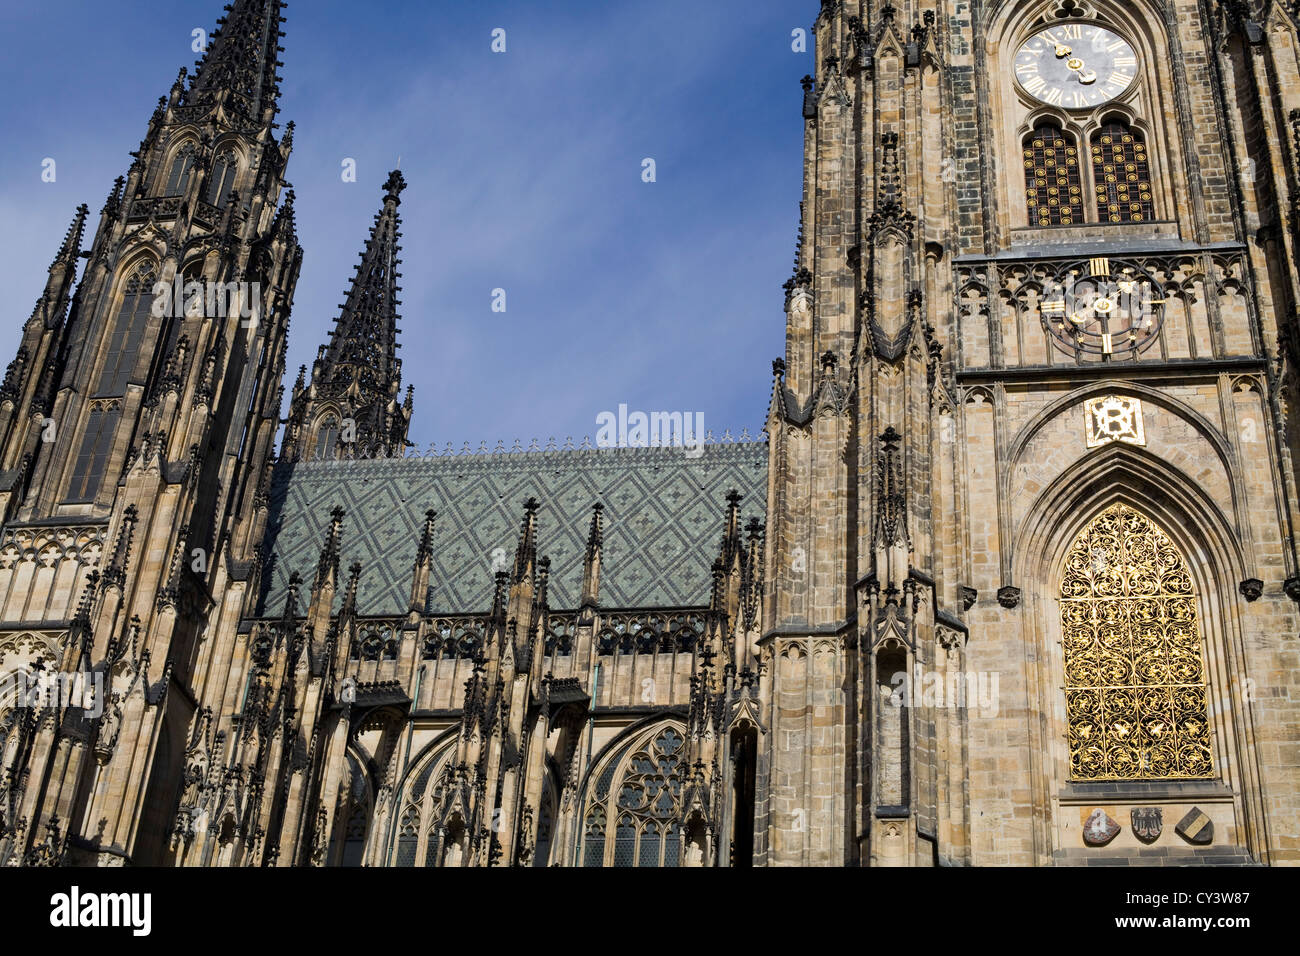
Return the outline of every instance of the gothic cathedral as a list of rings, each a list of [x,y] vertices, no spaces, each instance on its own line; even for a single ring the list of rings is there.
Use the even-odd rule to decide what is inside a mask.
[[[278,123],[281,0],[234,0],[193,76],[182,70],[96,220],[78,208],[0,389],[0,862],[17,866],[860,866],[1300,863],[1300,555],[1297,550],[1300,363],[1300,3],[1280,0],[823,0],[815,23],[816,73],[803,81],[804,187],[796,271],[785,284],[786,356],[775,362],[764,440],[681,447],[540,447],[437,453],[408,442],[415,396],[402,392],[398,342],[402,173],[391,173],[331,338],[282,404],[289,317],[302,258],[286,171],[295,127]]]

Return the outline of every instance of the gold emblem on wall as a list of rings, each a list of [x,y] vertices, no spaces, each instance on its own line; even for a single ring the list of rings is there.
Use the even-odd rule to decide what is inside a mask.
[[[1141,401],[1135,398],[1113,395],[1089,400],[1085,404],[1086,415],[1087,444],[1090,449],[1118,441],[1144,447],[1146,443],[1143,421]]]

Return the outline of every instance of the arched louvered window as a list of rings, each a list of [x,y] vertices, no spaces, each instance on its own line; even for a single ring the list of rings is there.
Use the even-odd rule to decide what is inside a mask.
[[[206,199],[209,204],[220,206],[228,199],[233,186],[238,169],[236,154],[231,150],[224,150],[214,160],[211,175],[209,179],[208,188]]]
[[[120,414],[117,402],[96,404],[88,413],[80,447],[73,464],[73,472],[67,500],[73,503],[85,503],[94,501],[103,483]]]
[[[155,270],[152,261],[139,265],[125,285],[117,317],[112,329],[94,395],[120,397],[125,395],[127,384],[135,368],[141,344],[155,300]]]
[[[677,821],[685,756],[685,740],[680,731],[671,726],[661,728],[633,748],[625,761],[626,747],[610,760],[602,771],[585,818],[582,866],[647,867],[674,867],[680,865],[681,830]],[[607,826],[608,813],[616,813],[612,827]],[[610,791],[610,785],[616,778],[619,783]]]
[[[1077,140],[1057,126],[1049,123],[1040,123],[1024,141],[1023,162],[1025,171],[1026,199],[1029,226],[1077,225],[1083,221],[1083,194]]]
[[[1146,516],[1125,504],[1115,504],[1098,515],[1079,535],[1068,554],[1060,592],[1069,752],[1072,777],[1085,780],[1127,780],[1212,777],[1213,773],[1206,682],[1194,587],[1186,562],[1173,541]]]
[[[1099,219],[1103,223],[1131,223],[1151,221],[1155,218],[1150,163],[1144,138],[1139,130],[1119,120],[1110,120],[1092,136],[1091,149]]]
[[[175,154],[163,195],[167,197],[174,197],[183,195],[187,191],[196,161],[196,151],[193,143],[188,143]]]
[[[314,457],[319,460],[333,458],[339,435],[339,423],[337,418],[330,416],[323,421],[318,428],[317,432]]]

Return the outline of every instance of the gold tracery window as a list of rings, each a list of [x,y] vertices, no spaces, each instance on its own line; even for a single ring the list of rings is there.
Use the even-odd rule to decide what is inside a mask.
[[[1206,678],[1193,584],[1185,562],[1172,540],[1146,516],[1124,504],[1115,504],[1098,515],[1077,538],[1068,555],[1060,591],[1063,634],[1065,685],[1071,777],[1086,780],[1118,780],[1210,777],[1213,771],[1207,710]]]

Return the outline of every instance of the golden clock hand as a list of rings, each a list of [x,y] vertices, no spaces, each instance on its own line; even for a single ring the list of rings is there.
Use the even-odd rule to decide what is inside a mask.
[[[1076,73],[1081,83],[1085,85],[1089,85],[1095,82],[1097,78],[1095,71],[1088,70],[1084,62],[1081,58],[1073,57],[1066,62],[1067,68]]]
[[[1071,55],[1072,51],[1071,47],[1058,43],[1055,46],[1055,54],[1058,59],[1061,59]]]

